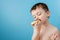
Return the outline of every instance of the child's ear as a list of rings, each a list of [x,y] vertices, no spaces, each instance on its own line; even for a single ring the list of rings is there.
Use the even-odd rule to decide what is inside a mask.
[[[48,10],[47,12],[47,16],[50,16],[50,12]]]

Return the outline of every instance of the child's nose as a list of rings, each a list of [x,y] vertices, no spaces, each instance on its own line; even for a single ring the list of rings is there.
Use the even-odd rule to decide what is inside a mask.
[[[33,20],[38,20],[38,17],[37,17]]]

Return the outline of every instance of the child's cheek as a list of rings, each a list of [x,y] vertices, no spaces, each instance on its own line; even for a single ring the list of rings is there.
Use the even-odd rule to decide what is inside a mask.
[[[45,21],[45,15],[42,15],[41,18],[42,21]]]

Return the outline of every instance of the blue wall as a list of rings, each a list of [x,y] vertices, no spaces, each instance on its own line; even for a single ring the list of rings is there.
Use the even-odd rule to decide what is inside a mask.
[[[34,20],[33,19],[30,13],[30,9],[34,4],[39,2],[43,2],[47,4],[50,10],[50,16],[51,14],[49,21],[49,22],[55,26],[60,30],[60,0],[0,0],[0,40],[31,40],[32,35],[33,31],[33,29],[30,23]]]

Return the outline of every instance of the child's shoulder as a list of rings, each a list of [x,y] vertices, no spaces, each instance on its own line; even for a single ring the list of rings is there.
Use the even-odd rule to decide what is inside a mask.
[[[58,31],[58,28],[55,26],[51,25],[52,30],[57,31]]]
[[[53,39],[59,38],[59,34],[60,35],[58,30],[57,27],[51,25],[52,31],[51,29],[50,39]],[[57,38],[55,38],[55,37],[56,37]]]

